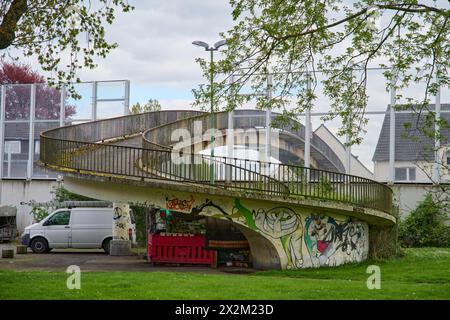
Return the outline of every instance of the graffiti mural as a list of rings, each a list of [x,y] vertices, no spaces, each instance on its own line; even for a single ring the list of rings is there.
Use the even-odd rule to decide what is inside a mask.
[[[189,200],[183,200],[176,198],[168,199],[170,198],[166,197],[166,208],[170,210],[179,211],[190,211],[195,201],[194,197],[191,194]]]
[[[243,222],[251,229],[262,233],[277,241],[280,241],[282,247],[287,257],[287,268],[301,268],[303,264],[302,244],[303,228],[301,220],[301,216],[291,209],[286,207],[275,207],[267,210],[262,208],[251,210],[242,205],[240,199],[235,199],[235,204],[233,208],[233,217],[243,218]]]
[[[269,236],[276,239],[280,239],[281,242],[288,259],[287,269],[296,268],[301,268],[303,265],[302,246],[303,230],[300,216],[295,213],[292,209],[285,207],[276,207],[267,211],[264,209],[259,209],[255,212],[254,210],[255,224],[259,230]]]
[[[367,238],[366,240],[367,231],[364,224],[348,220],[344,222],[337,222],[334,218],[319,214],[307,216],[305,224],[305,236],[304,234],[305,243],[311,259],[312,266],[333,266],[345,262],[352,262],[361,261],[366,258],[367,250]]]
[[[250,229],[259,233],[273,244],[282,262],[283,268],[290,269],[296,269],[308,267],[334,266],[349,262],[359,262],[367,258],[368,248],[368,227],[366,223],[335,215],[330,216],[322,214],[309,214],[303,210],[284,206],[265,207],[257,205],[245,203],[239,198],[235,198],[232,204],[223,203],[220,199],[204,199],[194,206],[194,197],[190,196],[189,200],[181,200],[176,197],[166,197],[166,208],[181,211],[195,215],[202,215],[224,219],[243,225]]]

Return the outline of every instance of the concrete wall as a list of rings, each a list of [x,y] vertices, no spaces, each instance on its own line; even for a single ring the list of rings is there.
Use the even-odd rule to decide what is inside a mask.
[[[439,191],[437,186],[434,186],[430,184],[426,185],[422,184],[404,183],[406,184],[393,184],[392,188],[394,192],[394,196],[399,206],[400,212],[400,218],[404,218],[410,211],[417,207],[418,203],[423,200],[427,192],[435,192]],[[450,212],[449,215],[450,218]]]
[[[338,157],[345,166],[346,162],[347,153],[345,148],[341,142],[323,125],[315,130],[315,134],[317,134],[322,140],[328,144]],[[352,154],[350,164],[350,174],[362,177],[369,179],[374,179],[374,174],[367,168]]]
[[[34,200],[38,202],[44,202],[52,200],[53,195],[52,191],[56,189],[58,185],[57,181],[47,180],[34,180],[30,181],[22,180],[0,180],[1,188],[1,204],[6,205],[11,205],[17,207],[17,223],[19,232],[22,232],[25,227],[32,223],[32,218],[30,214],[31,207],[27,205],[22,205],[19,203]]]
[[[368,256],[369,244],[369,231],[367,223],[338,214],[333,213],[333,209],[325,210],[309,209],[299,205],[268,201],[186,192],[118,184],[97,181],[81,180],[65,177],[65,187],[73,192],[104,200],[145,204],[193,215],[201,215],[230,220],[236,224],[242,226],[241,230],[248,239],[256,267],[263,269],[270,269],[274,268],[291,269],[326,266],[335,266],[350,262],[357,262],[365,260]]]

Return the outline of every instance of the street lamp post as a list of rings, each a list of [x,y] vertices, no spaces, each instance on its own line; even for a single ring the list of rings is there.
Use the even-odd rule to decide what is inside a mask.
[[[213,161],[214,153],[214,140],[215,122],[214,99],[213,82],[214,84],[214,72],[213,68],[214,64],[214,51],[218,51],[220,47],[226,44],[226,40],[222,40],[217,42],[212,46],[202,41],[195,41],[191,43],[204,48],[205,50],[210,52],[210,109],[211,115],[210,130],[211,134],[210,143],[211,147],[210,179],[210,183],[214,185],[214,165]]]

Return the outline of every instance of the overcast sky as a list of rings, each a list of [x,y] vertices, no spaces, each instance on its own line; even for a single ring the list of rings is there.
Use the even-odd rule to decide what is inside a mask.
[[[136,8],[131,13],[119,14],[114,24],[107,27],[107,38],[118,43],[120,47],[112,51],[106,59],[98,60],[98,68],[91,70],[84,70],[80,72],[81,81],[99,80],[126,79],[131,80],[130,103],[144,102],[151,98],[157,98],[165,108],[189,109],[192,98],[191,90],[204,81],[199,65],[194,60],[198,57],[208,58],[208,53],[202,49],[191,44],[193,40],[201,40],[210,43],[220,40],[219,33],[232,27],[231,10],[228,0],[129,0]],[[354,147],[353,151],[369,169],[373,167],[371,160],[382,123],[383,116],[372,116],[365,141],[362,145]],[[389,102],[389,95],[385,91],[384,81],[379,72],[373,72],[369,79],[369,109],[384,110]],[[319,99],[315,111],[325,111],[329,108],[326,99]],[[336,132],[339,121],[326,123],[332,132]],[[313,118],[313,124],[315,128],[321,124],[320,118]],[[448,101],[448,90],[442,94],[444,101]],[[412,92],[421,92],[417,89]]]
[[[98,61],[100,66],[96,69],[84,71],[80,73],[82,80],[130,79],[131,83],[131,104],[138,101],[144,102],[149,98],[155,98],[161,101],[164,106],[170,107],[175,104],[179,107],[184,106],[192,98],[191,89],[203,82],[200,66],[194,60],[198,57],[208,57],[208,53],[202,49],[191,44],[195,40],[202,40],[209,43],[213,43],[220,40],[219,33],[225,31],[232,26],[231,11],[227,0],[216,0],[212,1],[198,0],[152,0],[148,1],[136,0],[130,0],[136,9],[128,14],[119,14],[114,24],[106,30],[109,39],[118,43],[120,47],[113,51],[106,59]]]

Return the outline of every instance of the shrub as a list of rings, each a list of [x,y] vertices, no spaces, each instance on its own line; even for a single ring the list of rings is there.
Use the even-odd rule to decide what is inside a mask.
[[[435,201],[431,193],[428,193],[423,200],[404,220],[400,221],[399,228],[399,240],[402,245],[408,247],[420,247],[435,246],[437,247],[450,246],[450,227],[446,226],[444,222],[447,218],[447,214],[441,206],[439,202]]]
[[[39,222],[41,221],[49,215],[49,212],[45,209],[40,207],[34,206],[33,207],[30,213],[33,217],[33,219],[35,222]]]

